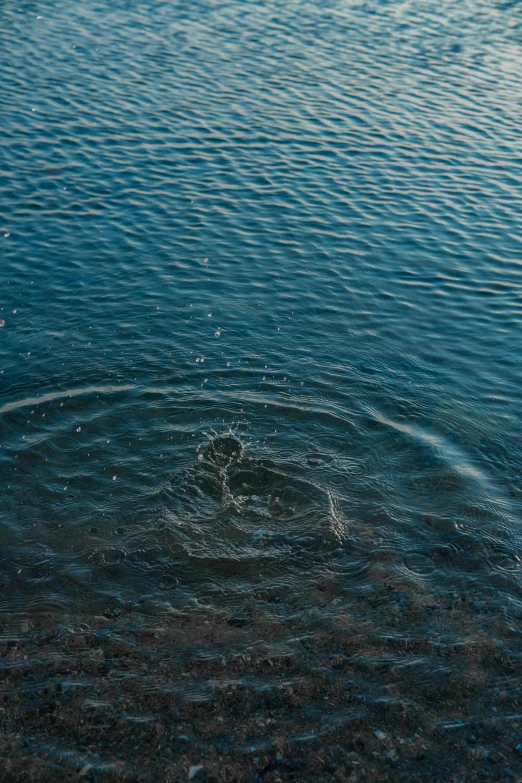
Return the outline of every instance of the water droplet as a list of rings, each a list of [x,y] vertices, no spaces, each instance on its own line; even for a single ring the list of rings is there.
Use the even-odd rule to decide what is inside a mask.
[[[208,260],[208,258],[204,258],[203,263],[206,263],[204,264],[208,263],[209,258]]]
[[[218,338],[219,338],[221,334],[220,331],[216,331],[214,334],[215,337]]]
[[[212,317],[212,313],[208,313],[208,317]]]
[[[200,359],[198,358],[200,357],[196,358],[196,363],[199,363]]]
[[[10,236],[10,232],[6,232],[4,235],[5,238],[8,238]]]
[[[117,477],[115,474],[113,477],[113,480],[116,480],[117,478]]]
[[[226,365],[228,367],[230,367],[230,362],[227,362]]]

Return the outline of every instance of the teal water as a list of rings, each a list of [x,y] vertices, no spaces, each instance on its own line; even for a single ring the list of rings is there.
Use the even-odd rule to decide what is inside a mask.
[[[522,402],[522,191],[522,5],[488,0],[396,2],[275,0],[255,2],[16,2],[0,4],[1,142],[0,377],[0,591],[3,633],[13,634],[41,612],[169,612],[189,607],[238,615],[253,606],[312,624],[309,591],[326,580],[335,585],[335,608],[364,601],[378,626],[374,597],[398,590],[422,607],[447,607],[421,616],[408,633],[458,640],[468,616],[486,633],[517,647],[521,608]],[[466,611],[447,631],[453,601],[466,597]]]

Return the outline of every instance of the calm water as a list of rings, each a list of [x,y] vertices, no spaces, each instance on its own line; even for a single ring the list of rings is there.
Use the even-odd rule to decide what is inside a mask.
[[[4,0],[0,7],[0,69],[2,86],[0,328],[1,609],[4,634],[20,632],[40,612],[164,612],[190,607],[236,615],[255,608],[314,627],[311,595],[318,584],[335,586],[322,614],[365,604],[377,627],[399,593],[429,612],[408,633],[458,640],[467,622],[516,646],[522,603],[522,427],[519,414],[522,400],[522,153],[522,5],[491,0],[383,2],[281,0],[253,2],[15,2]],[[465,596],[467,608],[451,623],[453,602]]]

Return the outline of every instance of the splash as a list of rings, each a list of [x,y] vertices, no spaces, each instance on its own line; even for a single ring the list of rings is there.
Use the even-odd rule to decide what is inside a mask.
[[[226,468],[235,461],[241,458],[244,448],[242,443],[239,439],[233,432],[230,431],[223,434],[214,434],[204,452],[206,458],[213,464],[219,467]]]
[[[228,468],[241,459],[244,453],[244,446],[234,430],[230,429],[222,433],[217,433],[213,430],[210,435],[206,433],[209,438],[209,442],[203,453],[205,459],[214,466],[218,468],[219,482],[221,487],[222,505],[224,509],[232,510],[236,512],[240,512],[242,507],[241,499],[235,499],[231,491],[228,480]]]

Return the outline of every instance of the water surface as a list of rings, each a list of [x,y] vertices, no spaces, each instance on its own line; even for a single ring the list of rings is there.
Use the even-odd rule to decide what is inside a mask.
[[[164,617],[187,609],[231,617],[262,615],[281,625],[313,635],[324,621],[349,614],[380,637],[459,645],[482,634],[516,656],[521,614],[522,402],[522,192],[522,94],[521,5],[490,0],[390,2],[280,0],[253,2],[10,2],[0,4],[0,66],[2,86],[0,328],[1,613],[5,638],[18,638],[45,617],[98,614]]]

